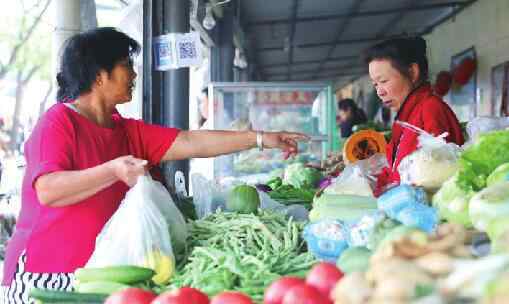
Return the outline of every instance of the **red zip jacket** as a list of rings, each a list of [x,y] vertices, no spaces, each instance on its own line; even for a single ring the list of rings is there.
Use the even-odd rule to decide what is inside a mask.
[[[432,93],[432,89],[429,83],[425,83],[411,92],[404,102],[397,115],[395,121],[401,121],[406,122],[424,130],[429,133],[437,136],[445,132],[449,134],[446,138],[446,142],[453,142],[459,145],[464,144],[464,139],[459,122],[456,116],[449,106],[439,97]],[[397,169],[402,159],[416,150],[418,143],[418,134],[415,132],[396,123],[393,123],[392,130],[392,137],[386,149],[386,153],[389,166],[383,169],[379,175],[377,181],[377,186],[375,190],[375,195],[378,196],[384,192],[388,187],[399,184],[400,180],[399,173]]]

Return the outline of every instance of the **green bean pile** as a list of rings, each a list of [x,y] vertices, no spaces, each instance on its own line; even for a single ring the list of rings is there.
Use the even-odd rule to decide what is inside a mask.
[[[242,292],[250,296],[256,302],[262,302],[265,288],[273,281],[283,275],[290,275],[303,276],[315,262],[311,254],[306,252],[305,242],[300,237],[304,225],[277,213],[260,210],[258,215],[248,214],[227,213],[217,212],[203,219],[189,223],[190,237],[188,244],[192,248],[185,264],[177,272],[171,283],[172,288],[187,286],[195,287],[212,296],[222,291],[233,290]]]

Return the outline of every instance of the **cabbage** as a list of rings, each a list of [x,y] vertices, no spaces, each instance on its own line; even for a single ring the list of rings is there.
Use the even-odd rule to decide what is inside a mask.
[[[477,191],[483,189],[486,185],[486,179],[496,168],[502,164],[509,162],[509,131],[495,131],[481,135],[477,141],[466,149],[461,155],[459,161],[460,168],[458,178],[458,184],[460,188],[466,191],[472,190]]]
[[[496,168],[488,177],[487,180],[487,186],[490,186],[496,183],[509,180],[509,163],[504,163]]]
[[[505,218],[509,217],[509,181],[504,181],[493,185],[484,189],[472,197],[470,201],[469,212],[470,217],[475,228],[481,231],[486,231],[489,225],[497,219],[500,218]]]
[[[467,227],[471,227],[472,225],[469,215],[469,202],[471,197],[476,193],[470,190],[466,191],[460,188],[457,184],[457,179],[458,175],[456,174],[444,183],[440,189],[433,197],[432,202],[434,207],[438,209],[440,217],[450,222],[461,224]]]
[[[283,183],[285,184],[294,186],[296,188],[315,188],[318,184],[322,177],[321,173],[317,169],[313,168],[306,167],[301,163],[295,163],[288,166],[284,172]]]

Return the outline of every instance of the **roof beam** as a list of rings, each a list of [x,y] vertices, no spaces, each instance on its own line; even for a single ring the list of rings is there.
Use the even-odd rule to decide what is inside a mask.
[[[453,8],[453,10],[442,18],[441,18],[424,29],[420,34],[420,35],[424,35],[428,34],[437,26],[441,24],[447,20],[453,17],[478,0],[469,0],[471,1],[467,1],[462,5],[458,7]]]
[[[406,0],[406,5],[404,10],[400,10],[394,17],[389,20],[386,25],[379,30],[375,36],[375,40],[381,40],[382,37],[384,37],[383,34],[388,31],[389,28],[394,26],[400,22],[403,18],[407,11],[416,6],[414,0]],[[314,76],[318,76],[318,74],[327,60],[333,53],[336,48],[336,44],[330,47],[330,48],[326,57],[322,61],[316,71]],[[337,37],[338,41],[343,31],[341,31]],[[342,30],[346,30],[346,27]],[[346,20],[351,20],[350,18]]]
[[[341,72],[341,73],[350,75],[352,73],[365,72],[368,70],[362,66],[358,65],[355,66],[351,65],[353,66],[338,67],[328,68],[324,68],[320,70],[320,73],[327,72],[332,72],[336,73]],[[295,76],[296,75],[300,75],[309,74],[311,75],[316,73],[316,69],[309,69],[307,70],[293,71]],[[277,76],[281,76],[286,75],[286,72],[281,72],[267,73],[268,72],[265,73],[267,77]]]
[[[291,79],[290,78],[291,70],[291,65],[293,61],[294,41],[295,32],[296,28],[296,23],[295,21],[297,17],[298,10],[299,0],[293,0],[291,12],[291,16],[290,21],[288,32],[289,32],[288,41],[288,59],[287,76],[287,80]]]
[[[319,43],[306,43],[295,45],[295,47],[300,48],[314,48],[326,46],[334,46],[370,42],[392,38],[401,37],[401,35],[389,35],[391,36],[372,37],[353,39],[345,39]],[[278,47],[268,47],[260,48],[256,49],[256,52],[273,51],[283,51],[285,46],[280,46]],[[413,35],[411,32],[407,35]]]
[[[319,16],[305,17],[296,18],[295,21],[296,23],[305,22],[324,21],[329,20],[334,20],[348,18],[366,17],[373,16],[377,16],[389,14],[398,13],[405,9],[405,7],[398,8],[394,8],[390,9],[380,10],[363,11]],[[445,3],[425,4],[414,7],[410,11],[421,11],[439,9],[462,6],[470,4],[471,1],[450,1]],[[248,22],[246,26],[247,30],[250,28],[257,26],[278,25],[291,23],[293,21],[290,19],[274,19],[270,20],[265,20],[252,22]]]
[[[315,71],[314,77],[318,73],[319,73],[322,68],[324,64],[332,54],[334,51],[337,45],[344,33],[347,29],[352,19],[351,17],[350,17],[343,20],[340,25],[333,45],[330,46],[326,56],[320,62],[318,67]],[[354,2],[351,6],[349,10],[350,14],[353,14],[359,11],[359,9],[366,0],[359,0]]]
[[[351,77],[354,79],[358,78],[366,73],[364,72],[357,72],[355,73],[337,73],[320,75],[315,77],[309,76],[294,75],[291,80],[310,80],[329,79],[334,79],[344,77]]]
[[[341,61],[347,61],[355,59],[359,57],[356,55],[351,55],[353,56],[349,56],[333,57],[329,58],[328,62]],[[322,61],[320,60],[309,60],[307,61],[300,61],[294,62],[290,65],[292,66],[296,66],[303,65],[320,63]],[[288,66],[287,62],[283,63],[281,63],[267,64],[260,67],[262,68],[268,68],[283,67]]]

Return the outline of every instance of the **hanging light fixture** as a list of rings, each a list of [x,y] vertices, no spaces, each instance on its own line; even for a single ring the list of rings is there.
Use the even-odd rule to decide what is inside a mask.
[[[216,25],[216,22],[213,16],[212,11],[212,5],[209,3],[206,4],[206,9],[205,16],[202,22],[205,29],[210,30]]]
[[[227,3],[231,2],[231,0],[226,0],[219,2],[215,3],[209,2],[206,5],[206,9],[205,16],[202,22],[204,28],[208,30],[211,30],[216,25],[216,21],[213,15],[213,10],[212,12],[213,7],[223,5]]]
[[[246,68],[248,64],[244,54],[240,49],[241,48],[235,48],[235,54],[233,64],[238,67],[242,69]]]

